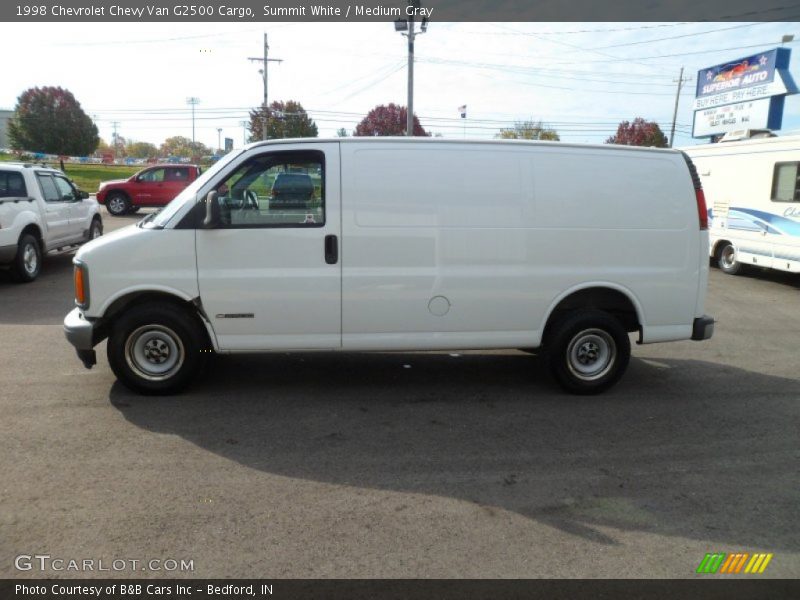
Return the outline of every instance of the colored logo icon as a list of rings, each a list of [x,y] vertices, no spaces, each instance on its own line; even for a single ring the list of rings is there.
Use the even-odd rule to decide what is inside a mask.
[[[707,553],[696,570],[697,573],[704,574],[760,574],[764,572],[773,557],[773,553]]]

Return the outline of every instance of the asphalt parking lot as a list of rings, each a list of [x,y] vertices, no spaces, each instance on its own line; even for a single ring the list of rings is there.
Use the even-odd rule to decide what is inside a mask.
[[[96,368],[85,370],[64,338],[60,321],[71,308],[71,253],[47,258],[39,281],[19,286],[0,273],[0,494],[0,577],[36,577],[42,572],[16,570],[13,559],[20,554],[44,554],[68,560],[193,560],[192,572],[122,570],[101,576],[272,577],[512,577],[691,577],[706,552],[774,552],[764,577],[800,577],[800,536],[796,527],[800,502],[800,385],[798,275],[760,272],[732,278],[712,269],[707,310],[719,320],[713,340],[636,347],[629,371],[617,388],[597,398],[565,396],[547,377],[538,358],[516,351],[477,353],[278,355],[216,358],[205,378],[184,395],[166,398],[138,397],[116,383],[100,346]],[[107,230],[136,220],[104,218]],[[80,577],[94,573],[44,572],[50,576]]]

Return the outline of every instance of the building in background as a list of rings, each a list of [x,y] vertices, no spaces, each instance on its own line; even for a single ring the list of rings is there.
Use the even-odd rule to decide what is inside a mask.
[[[7,125],[14,113],[12,110],[0,110],[0,149],[5,149],[9,148],[8,133],[8,129]]]

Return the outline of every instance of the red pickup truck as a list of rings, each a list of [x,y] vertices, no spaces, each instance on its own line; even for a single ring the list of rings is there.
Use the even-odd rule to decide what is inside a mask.
[[[119,216],[135,212],[141,207],[162,207],[168,203],[201,174],[200,166],[194,165],[180,165],[170,164],[151,166],[137,173],[128,179],[102,182],[96,195],[98,203],[105,205],[109,213],[114,216]]]

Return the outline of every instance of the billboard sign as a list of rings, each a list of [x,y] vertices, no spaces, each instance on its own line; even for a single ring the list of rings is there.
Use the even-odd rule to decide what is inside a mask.
[[[769,97],[756,100],[742,102],[695,111],[693,129],[695,138],[716,135],[723,131],[727,131],[743,129],[776,129],[780,127],[780,121],[770,123],[770,110],[772,101]]]
[[[788,71],[790,49],[776,48],[772,50],[702,69],[698,72],[694,106],[693,137],[707,137],[738,129],[777,129],[781,127],[785,95],[796,93],[797,89]]]

